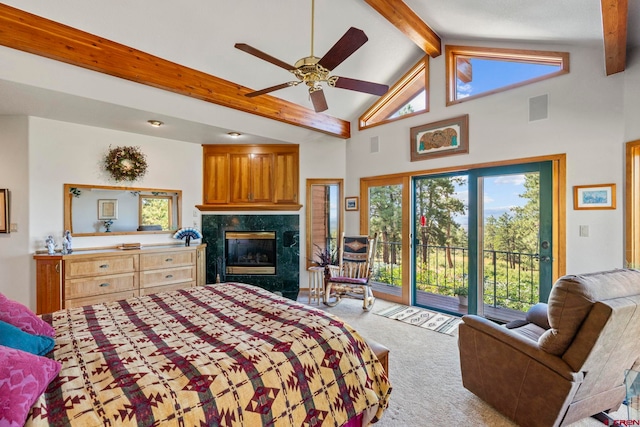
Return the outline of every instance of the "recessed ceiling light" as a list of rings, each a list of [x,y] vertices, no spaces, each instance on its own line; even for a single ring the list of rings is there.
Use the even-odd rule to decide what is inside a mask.
[[[228,136],[229,135],[234,138],[236,138],[242,135],[240,134],[242,133],[236,132],[228,132]]]
[[[151,126],[155,127],[159,127],[163,125],[164,123],[162,121],[156,120],[148,120],[148,122]]]

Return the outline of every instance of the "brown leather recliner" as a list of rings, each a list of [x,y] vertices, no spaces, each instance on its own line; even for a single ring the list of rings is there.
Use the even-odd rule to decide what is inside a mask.
[[[561,426],[599,413],[618,409],[625,397],[624,375],[640,358],[640,271],[622,269],[581,275],[566,275],[555,283],[550,294],[545,317],[543,304],[536,305],[527,316],[530,322],[510,329],[478,316],[466,315],[459,327],[459,348],[463,386],[521,426]]]

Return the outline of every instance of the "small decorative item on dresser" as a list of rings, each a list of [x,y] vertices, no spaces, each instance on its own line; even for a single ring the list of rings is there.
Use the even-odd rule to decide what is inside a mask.
[[[198,239],[202,239],[202,233],[196,228],[188,227],[180,229],[175,233],[173,237],[177,239],[185,239],[185,246],[190,246],[190,242],[191,238]]]
[[[110,229],[113,224],[113,220],[104,220],[103,223],[105,227],[105,232],[111,232],[111,229]]]
[[[54,239],[52,235],[49,235],[45,241],[45,247],[47,248],[49,256],[55,254],[55,250],[56,244]]]
[[[69,254],[73,252],[72,247],[72,236],[70,231],[66,230],[63,236],[63,254]]]

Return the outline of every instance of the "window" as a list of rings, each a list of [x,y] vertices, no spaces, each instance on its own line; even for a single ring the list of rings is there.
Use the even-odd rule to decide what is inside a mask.
[[[627,142],[626,147],[626,203],[625,218],[626,222],[625,233],[626,246],[625,261],[625,267],[632,268],[640,268],[640,229],[640,140]]]
[[[428,111],[428,71],[429,57],[425,56],[406,74],[382,97],[360,117],[359,124],[359,129],[363,129],[402,118],[408,117]]]
[[[456,46],[446,46],[446,79],[447,105],[450,105],[507,90],[564,74],[569,73],[569,54],[565,52],[538,51]]]
[[[139,200],[140,204],[139,213],[140,211],[139,225],[144,227],[155,226],[160,226],[160,230],[170,230],[173,223],[172,214],[173,210],[172,205],[173,200],[172,196],[148,195],[140,195]],[[146,229],[151,230],[151,228]]]

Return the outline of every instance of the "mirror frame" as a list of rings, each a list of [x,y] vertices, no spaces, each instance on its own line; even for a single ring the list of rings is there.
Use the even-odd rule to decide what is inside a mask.
[[[64,184],[63,196],[64,202],[64,230],[69,230],[74,237],[104,236],[125,235],[163,234],[168,234],[173,233],[182,227],[182,191],[173,189],[164,189],[114,186],[91,185],[83,184]],[[90,189],[127,191],[142,192],[155,192],[176,193],[176,207],[177,219],[176,217],[177,228],[166,230],[138,231],[115,231],[107,233],[103,232],[79,233],[74,233],[72,223],[72,205],[73,195],[70,191],[71,188]]]
[[[312,195],[311,188],[315,185],[338,185],[338,239],[344,228],[344,208],[343,185],[343,179],[339,178],[324,178],[322,179],[307,179],[306,182],[306,265],[307,269],[318,264],[312,261],[314,255],[311,228],[312,230],[312,211],[311,207],[312,203]]]

